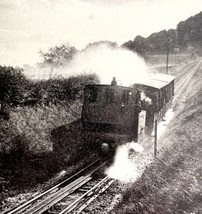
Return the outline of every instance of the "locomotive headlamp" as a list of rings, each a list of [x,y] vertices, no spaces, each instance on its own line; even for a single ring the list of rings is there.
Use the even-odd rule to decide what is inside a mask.
[[[102,143],[101,146],[101,151],[105,153],[109,152],[109,144],[107,143]]]

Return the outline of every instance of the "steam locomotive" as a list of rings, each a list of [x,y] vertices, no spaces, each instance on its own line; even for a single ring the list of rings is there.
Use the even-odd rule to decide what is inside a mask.
[[[155,119],[161,120],[171,102],[174,95],[174,83],[175,77],[170,75],[160,74],[154,74],[148,79],[142,82],[135,83],[130,87],[118,86],[114,77],[110,85],[105,85],[101,84],[93,85],[86,85],[84,91],[84,100],[81,119],[82,125],[82,136],[83,140],[91,145],[91,147],[95,148],[105,153],[115,149],[117,145],[131,141],[138,142],[138,141],[143,133],[149,135],[153,129]]]

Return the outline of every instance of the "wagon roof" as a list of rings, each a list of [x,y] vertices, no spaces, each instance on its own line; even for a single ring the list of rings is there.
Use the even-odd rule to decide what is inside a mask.
[[[168,85],[168,83],[163,81],[152,79],[148,79],[144,80],[145,81],[135,83],[134,85],[141,85],[148,86],[153,88],[160,89],[167,85]]]
[[[158,74],[153,74],[150,76],[151,77],[140,82],[138,82],[135,84],[142,85],[143,85],[158,89],[160,89],[164,87],[174,80],[175,78],[175,77],[170,75],[157,73]]]
[[[152,74],[150,78],[153,79],[158,80],[169,83],[173,81],[175,78],[174,76],[166,74],[156,73],[157,74]]]

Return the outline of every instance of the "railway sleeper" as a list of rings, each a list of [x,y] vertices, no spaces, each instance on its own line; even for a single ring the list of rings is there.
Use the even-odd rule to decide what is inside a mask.
[[[77,191],[81,192],[86,192],[92,188],[88,187],[85,187],[87,188],[82,188]]]

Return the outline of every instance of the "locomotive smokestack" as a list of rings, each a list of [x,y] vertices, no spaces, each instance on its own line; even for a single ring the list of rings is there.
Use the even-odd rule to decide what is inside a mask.
[[[111,82],[112,87],[113,86],[117,85],[116,77],[113,77],[112,81]]]

